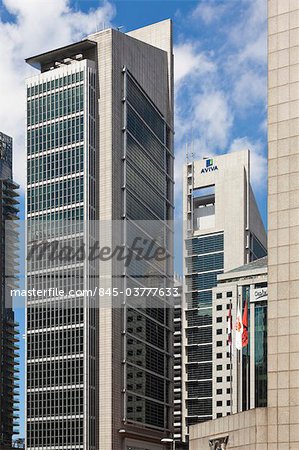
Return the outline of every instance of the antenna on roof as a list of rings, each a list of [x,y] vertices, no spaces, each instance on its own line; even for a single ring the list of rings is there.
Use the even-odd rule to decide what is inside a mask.
[[[123,26],[119,26],[115,29],[117,29],[117,31],[119,31],[123,28],[125,27]]]

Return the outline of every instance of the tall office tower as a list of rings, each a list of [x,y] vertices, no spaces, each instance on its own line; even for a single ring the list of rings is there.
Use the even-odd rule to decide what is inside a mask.
[[[184,276],[184,298],[186,311],[184,343],[186,358],[184,378],[184,414],[186,421],[183,425],[185,434],[189,433],[187,427],[193,424],[209,420],[213,417],[213,362],[213,353],[216,349],[212,336],[212,317],[215,306],[212,300],[212,289],[217,284],[217,275],[266,255],[266,235],[250,184],[250,152],[246,150],[216,157],[188,163],[184,170],[184,203],[183,207],[185,221]]]
[[[217,286],[213,290],[213,340],[214,344],[213,359],[213,419],[233,414],[250,409],[263,407],[267,406],[267,257],[263,257],[240,267],[230,270],[218,276]],[[244,345],[241,353],[236,347],[235,325],[237,321],[237,313],[238,309],[247,317],[248,345]]]
[[[295,0],[270,0],[268,4],[268,169],[268,205],[269,251],[268,272],[269,276],[268,313],[268,361],[269,365],[268,384],[268,441],[270,447],[296,449],[299,445],[298,427],[299,423],[299,337],[298,332],[299,308],[299,266],[298,262],[299,230],[299,118],[299,3]]]
[[[18,378],[17,374],[18,370],[17,350],[18,335],[17,324],[14,318],[14,313],[12,306],[10,290],[16,287],[16,280],[17,272],[16,242],[15,237],[17,232],[14,225],[14,221],[18,219],[18,195],[17,190],[19,186],[12,181],[12,138],[0,132],[0,256],[0,280],[1,284],[0,297],[0,449],[11,448],[13,435],[17,433],[16,427],[18,426],[17,419],[18,402],[16,389],[19,387],[17,383]]]
[[[48,243],[59,237],[60,242],[70,242],[75,251],[84,242],[98,241],[113,250],[116,242],[128,250],[135,235],[159,243],[166,251],[167,258],[162,261],[137,261],[128,267],[118,266],[113,259],[104,264],[105,278],[97,279],[97,263],[89,261],[51,261],[43,255],[41,259],[29,257],[27,271],[27,286],[64,287],[66,296],[60,300],[52,293],[27,300],[27,449],[62,449],[67,448],[116,450],[133,448],[155,450],[164,448],[160,440],[172,434],[172,311],[163,297],[131,297],[129,292],[135,288],[169,286],[172,278],[172,256],[171,221],[173,217],[173,66],[171,22],[167,20],[125,34],[113,29],[103,30],[80,42],[27,59],[28,63],[41,71],[27,81],[27,119],[28,171],[27,210],[29,245],[38,236],[46,236]],[[111,298],[88,298],[85,291],[75,297],[68,296],[68,288],[94,289],[97,282],[120,291],[115,307],[110,307]],[[96,307],[103,299],[106,307]],[[94,219],[100,222],[93,227]]]

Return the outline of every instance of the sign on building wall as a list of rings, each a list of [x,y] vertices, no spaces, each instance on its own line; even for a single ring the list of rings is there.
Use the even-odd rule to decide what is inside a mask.
[[[251,291],[251,301],[254,302],[259,301],[263,301],[267,300],[267,287],[262,287],[264,288],[256,288]]]

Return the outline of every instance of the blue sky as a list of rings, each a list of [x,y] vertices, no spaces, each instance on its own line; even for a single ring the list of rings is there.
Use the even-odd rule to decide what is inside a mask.
[[[32,69],[25,65],[24,58],[77,40],[105,26],[123,27],[124,32],[170,17],[173,21],[174,28],[176,127],[175,145],[176,161],[176,217],[181,217],[181,168],[185,159],[186,145],[192,141],[195,158],[220,154],[247,148],[252,150],[251,171],[252,183],[263,218],[266,224],[266,180],[267,174],[266,151],[266,0],[184,1],[165,0],[161,1],[125,0],[106,2],[72,0],[1,0],[0,5],[0,50],[1,54],[0,71],[0,130],[14,137],[15,158],[14,163],[15,178],[23,188],[25,180],[25,119],[25,98],[24,79],[32,74]],[[21,335],[24,333],[24,311],[19,309],[16,314],[20,324]],[[24,376],[24,340],[21,344],[22,379]],[[21,391],[22,418],[25,387],[22,382]],[[24,429],[22,419],[21,436]]]

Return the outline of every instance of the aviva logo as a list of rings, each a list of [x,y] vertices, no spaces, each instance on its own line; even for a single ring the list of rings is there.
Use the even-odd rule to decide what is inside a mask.
[[[208,159],[206,159],[206,167],[201,170],[202,175],[203,174],[209,172],[218,170],[218,169],[217,165],[214,165],[214,162],[212,158]]]

